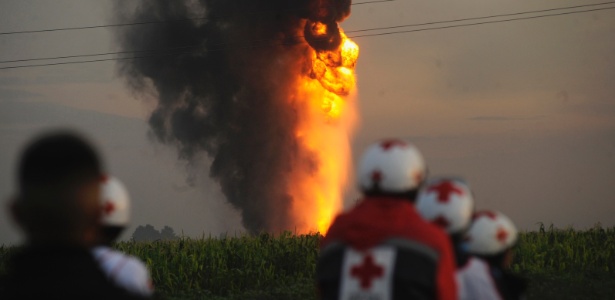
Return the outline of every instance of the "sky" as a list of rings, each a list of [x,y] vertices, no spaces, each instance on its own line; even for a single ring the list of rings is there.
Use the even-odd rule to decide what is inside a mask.
[[[536,230],[539,222],[562,227],[588,228],[599,222],[604,226],[615,226],[615,197],[611,191],[615,181],[615,9],[527,20],[356,38],[360,53],[357,69],[357,97],[360,119],[352,145],[355,162],[365,147],[374,141],[388,137],[407,138],[419,147],[425,157],[431,175],[457,175],[465,178],[473,190],[477,209],[494,209],[506,213],[521,230]],[[196,237],[243,232],[238,213],[224,201],[218,185],[207,177],[208,170],[190,168],[178,159],[175,150],[152,140],[146,120],[154,107],[153,101],[134,96],[117,73],[115,61],[90,63],[0,70],[0,244],[15,244],[21,242],[21,234],[11,222],[4,208],[15,191],[15,165],[20,151],[26,142],[43,130],[69,127],[83,133],[98,147],[109,172],[126,183],[133,202],[132,224],[122,237],[128,238],[136,226],[150,224],[159,229],[168,224],[178,233]],[[460,1],[399,0],[352,6],[352,15],[340,25],[345,31],[467,18],[589,4],[600,1],[497,1],[475,0]],[[0,4],[0,32],[6,32],[110,24],[113,17],[112,2],[95,0],[2,0]],[[109,28],[94,29],[23,34],[0,35],[0,61],[111,52],[119,49]],[[195,186],[186,184],[188,175],[198,180]],[[394,30],[426,29],[440,24]],[[25,63],[0,63],[0,67],[20,65]]]

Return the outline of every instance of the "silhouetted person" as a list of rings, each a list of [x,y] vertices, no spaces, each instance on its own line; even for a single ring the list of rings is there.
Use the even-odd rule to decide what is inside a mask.
[[[97,240],[100,226],[100,192],[101,164],[95,150],[79,136],[65,132],[55,132],[40,136],[27,146],[18,163],[17,178],[18,183],[17,194],[10,202],[10,209],[13,219],[25,234],[25,243],[9,262],[7,275],[2,282],[3,286],[0,290],[0,299],[138,299],[112,284],[105,276],[91,254],[90,250]]]
[[[129,223],[130,217],[130,198],[127,189],[117,178],[108,176],[103,176],[101,184],[101,201],[103,213],[101,231],[99,243],[93,250],[94,256],[109,279],[115,284],[127,290],[132,293],[146,297],[152,297],[154,290],[150,274],[144,263],[137,258],[116,250],[111,247],[117,240]]]
[[[451,243],[445,233],[438,227],[425,221],[417,212],[414,205],[417,190],[422,184],[426,174],[426,167],[421,154],[414,146],[404,140],[386,140],[370,146],[363,155],[358,168],[358,181],[364,197],[353,209],[336,217],[323,240],[317,268],[317,279],[321,299],[456,299],[455,266]]]
[[[468,253],[465,248],[464,241],[465,234],[471,224],[474,207],[474,199],[469,186],[463,179],[454,177],[431,178],[420,190],[417,199],[417,209],[424,218],[438,226],[448,233],[454,248],[457,269],[456,276],[458,287],[459,300],[483,300],[500,299],[499,295],[493,284],[487,262]]]
[[[509,300],[514,300],[525,299],[527,283],[525,279],[514,274],[510,271],[510,267],[513,257],[513,249],[516,244],[518,237],[518,233],[516,227],[510,219],[502,213],[495,211],[479,211],[474,214],[472,223],[466,235],[466,246],[469,253],[482,259],[488,263],[488,274],[489,278],[488,283],[483,286],[483,289],[493,291],[499,296],[498,299]]]

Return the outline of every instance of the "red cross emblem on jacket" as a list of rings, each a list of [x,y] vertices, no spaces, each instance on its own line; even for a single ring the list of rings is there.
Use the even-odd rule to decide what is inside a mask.
[[[384,273],[383,267],[374,263],[373,255],[369,254],[364,257],[364,258],[361,264],[353,266],[351,269],[351,275],[358,278],[360,282],[361,288],[366,289],[370,289],[373,280],[377,278],[382,277]]]

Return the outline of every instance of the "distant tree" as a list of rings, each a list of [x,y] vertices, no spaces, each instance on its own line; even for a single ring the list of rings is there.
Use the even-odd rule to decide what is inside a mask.
[[[160,234],[152,225],[148,224],[144,226],[141,225],[136,228],[135,231],[132,236],[132,239],[136,241],[152,241],[160,239]]]
[[[173,240],[178,239],[177,235],[175,234],[173,229],[171,227],[164,225],[166,226],[162,229],[161,230],[160,235],[161,239],[166,240]]]
[[[165,226],[159,231],[155,229],[152,225],[146,224],[145,226],[141,225],[137,227],[132,235],[132,239],[135,241],[146,241],[167,240],[173,240],[178,238],[173,229],[169,226]]]

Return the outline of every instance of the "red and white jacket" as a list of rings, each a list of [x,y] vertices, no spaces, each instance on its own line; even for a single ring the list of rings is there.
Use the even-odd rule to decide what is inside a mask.
[[[321,251],[317,267],[317,277],[321,299],[435,299],[444,300],[457,299],[457,291],[455,279],[455,263],[450,240],[444,231],[422,219],[410,201],[394,198],[366,198],[349,212],[339,215],[334,221],[321,243]]]

